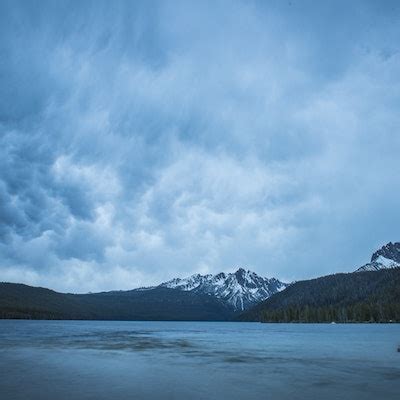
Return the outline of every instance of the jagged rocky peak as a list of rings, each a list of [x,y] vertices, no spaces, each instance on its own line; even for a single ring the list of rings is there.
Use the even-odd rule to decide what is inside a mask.
[[[400,242],[396,242],[394,243],[390,242],[372,254],[371,258],[371,262],[364,265],[356,270],[356,272],[373,271],[390,268],[396,268],[400,267]]]
[[[193,291],[215,296],[225,302],[236,310],[243,310],[248,308],[261,301],[265,300],[273,294],[286,288],[287,284],[280,281],[274,278],[264,278],[249,270],[242,268],[238,268],[236,272],[230,273],[226,273],[222,272],[215,275],[210,274],[204,275],[196,274],[184,279],[177,278],[161,284],[160,286],[188,291]]]
[[[373,262],[377,260],[381,256],[387,259],[389,259],[397,262],[400,263],[400,242],[394,242],[396,243],[389,242],[389,243],[385,245],[380,249],[373,253],[372,257],[371,258],[371,262]]]
[[[252,273],[249,271],[247,271],[243,268],[239,268],[234,274],[239,284],[246,286],[246,284],[248,281],[248,276]]]

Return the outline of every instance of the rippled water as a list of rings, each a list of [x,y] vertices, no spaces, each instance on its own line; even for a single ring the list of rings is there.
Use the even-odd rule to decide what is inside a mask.
[[[28,399],[78,399],[133,399],[324,399],[400,399],[400,354],[396,350],[400,343],[400,325],[351,324],[347,325],[307,324],[210,323],[202,322],[123,322],[49,321],[0,321],[0,396],[1,400]]]

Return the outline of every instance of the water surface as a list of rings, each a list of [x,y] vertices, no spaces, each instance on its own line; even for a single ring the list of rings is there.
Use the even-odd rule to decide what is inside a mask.
[[[27,321],[2,321],[0,323],[0,384],[2,400],[133,399],[247,399],[398,399],[400,391],[400,354],[396,351],[400,343],[400,324],[350,324],[346,325],[314,324],[284,324],[177,322]]]

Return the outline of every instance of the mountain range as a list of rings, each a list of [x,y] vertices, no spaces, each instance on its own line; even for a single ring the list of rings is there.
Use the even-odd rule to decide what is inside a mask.
[[[400,243],[390,243],[373,253],[370,262],[357,269],[356,273],[336,274],[314,279],[287,284],[273,278],[262,277],[253,272],[240,268],[236,272],[202,275],[196,274],[186,278],[176,278],[153,287],[129,290],[86,294],[72,294],[60,293],[47,289],[12,283],[0,283],[0,318],[65,319],[142,320],[209,320],[214,321],[237,320],[270,322],[375,321],[400,321],[400,258]]]
[[[204,275],[196,274],[184,279],[176,278],[161,284],[159,287],[163,287],[203,294],[211,295],[221,300],[235,311],[242,311],[268,298],[274,294],[286,288],[289,285],[274,278],[264,278],[251,271],[240,268],[234,273],[221,273],[214,275],[210,274]]]
[[[184,279],[177,278],[153,287],[141,288],[125,291],[115,291],[85,294],[72,294],[60,293],[44,288],[36,288],[21,284],[5,283],[0,283],[0,318],[68,319],[142,320],[230,320],[236,314],[247,309],[288,286],[274,278],[264,278],[251,271],[240,268],[235,272],[203,275],[197,274]]]

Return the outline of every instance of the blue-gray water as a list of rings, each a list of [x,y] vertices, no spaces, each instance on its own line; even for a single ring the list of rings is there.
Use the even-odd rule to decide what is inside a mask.
[[[396,351],[400,342],[400,325],[350,324],[346,325],[304,324],[213,323],[199,322],[107,322],[43,321],[0,321],[0,399],[5,400],[55,399],[60,400],[101,399],[186,399],[342,399],[398,399],[400,391],[400,354]]]

